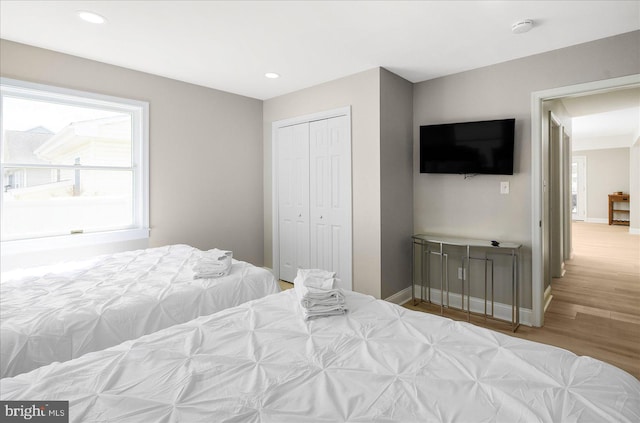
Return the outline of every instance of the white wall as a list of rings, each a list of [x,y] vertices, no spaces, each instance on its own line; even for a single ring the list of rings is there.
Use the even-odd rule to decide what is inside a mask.
[[[515,241],[523,244],[521,267],[523,307],[531,307],[532,194],[531,189],[531,92],[639,73],[640,59],[637,47],[640,43],[640,30],[621,35],[574,46],[420,83],[414,85],[414,232],[431,232],[480,238]],[[478,176],[465,180],[462,176],[420,174],[418,165],[419,149],[419,126],[427,124],[505,118],[516,117],[515,172],[513,176]],[[510,181],[511,190],[510,195],[500,195],[499,181]]]
[[[42,261],[71,259],[120,250],[177,243],[184,243],[204,249],[216,247],[234,250],[234,256],[261,266],[263,260],[262,165],[262,101],[97,62],[0,39],[0,74],[4,77],[145,101],[150,103],[150,220],[151,232],[149,241],[101,246],[94,249],[76,249],[40,254],[36,257],[14,257],[13,265],[37,264],[34,258]],[[12,266],[11,260],[2,257],[3,271]]]
[[[629,193],[630,183],[630,148],[617,148],[615,149],[581,150],[579,154],[585,156],[587,161],[586,171],[587,175],[587,201],[586,222],[608,223],[608,195],[618,191]]]

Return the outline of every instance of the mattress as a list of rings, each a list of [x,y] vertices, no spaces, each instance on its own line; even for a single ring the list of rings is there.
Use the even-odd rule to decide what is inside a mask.
[[[100,350],[155,331],[280,291],[278,283],[269,271],[235,259],[227,276],[214,279],[195,279],[191,268],[202,251],[187,245],[173,245],[101,256],[94,259],[65,265],[48,271],[41,269],[21,274],[0,284],[0,377],[16,375],[56,361],[66,361],[92,351]]]
[[[357,293],[345,292],[348,314],[304,321],[293,289],[182,324],[64,363],[56,363],[0,382],[0,395],[3,400],[69,400],[71,422],[347,422],[640,422],[640,382],[631,375],[611,365],[558,348],[515,338],[460,322],[407,309]]]

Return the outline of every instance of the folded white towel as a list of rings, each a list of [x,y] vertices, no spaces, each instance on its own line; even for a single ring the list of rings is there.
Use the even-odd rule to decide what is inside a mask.
[[[332,289],[334,285],[335,272],[332,272],[320,269],[298,269],[298,271],[296,279],[300,279],[304,285],[304,286],[322,289]]]
[[[339,315],[346,313],[344,295],[341,289],[335,289],[336,282],[340,280],[335,278],[335,272],[331,272],[320,269],[299,269],[296,277],[294,280],[294,287],[299,298],[305,320],[324,316]]]
[[[311,310],[303,308],[303,316],[304,320],[309,320],[321,317],[339,315],[344,315],[347,311],[346,307],[340,306],[336,306],[335,308],[322,310],[318,311],[319,310]]]
[[[341,289],[319,290],[310,287],[308,291],[301,299],[301,305],[306,308],[309,309],[321,306],[329,306],[344,305],[345,298]]]
[[[203,252],[200,256],[197,261],[193,266],[194,276],[195,279],[204,278],[215,278],[228,275],[231,269],[232,263],[232,251],[228,251],[216,249],[214,249]]]
[[[335,272],[331,272],[320,269],[298,269],[296,277],[294,280],[294,287],[300,298],[304,297],[310,288],[329,290],[334,288],[335,282]]]
[[[297,272],[297,276],[303,279],[307,279],[309,277],[325,278],[330,278],[335,277],[335,272],[329,271],[322,269],[307,269],[299,268]]]

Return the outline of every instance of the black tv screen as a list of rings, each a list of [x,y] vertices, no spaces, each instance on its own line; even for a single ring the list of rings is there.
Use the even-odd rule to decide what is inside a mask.
[[[509,175],[513,174],[514,145],[514,135],[515,119],[509,119],[430,125],[420,126],[420,173],[469,174],[494,174]]]

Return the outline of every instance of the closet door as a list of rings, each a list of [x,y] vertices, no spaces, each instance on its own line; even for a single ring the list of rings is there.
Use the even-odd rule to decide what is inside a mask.
[[[352,256],[351,245],[351,165],[350,124],[347,115],[333,118],[310,122],[310,149],[310,267],[334,271],[341,280],[341,288],[352,290],[351,269]]]
[[[278,173],[278,227],[280,240],[279,245],[279,273],[282,280],[293,282],[299,268],[309,268],[309,123],[305,123],[277,129]]]

